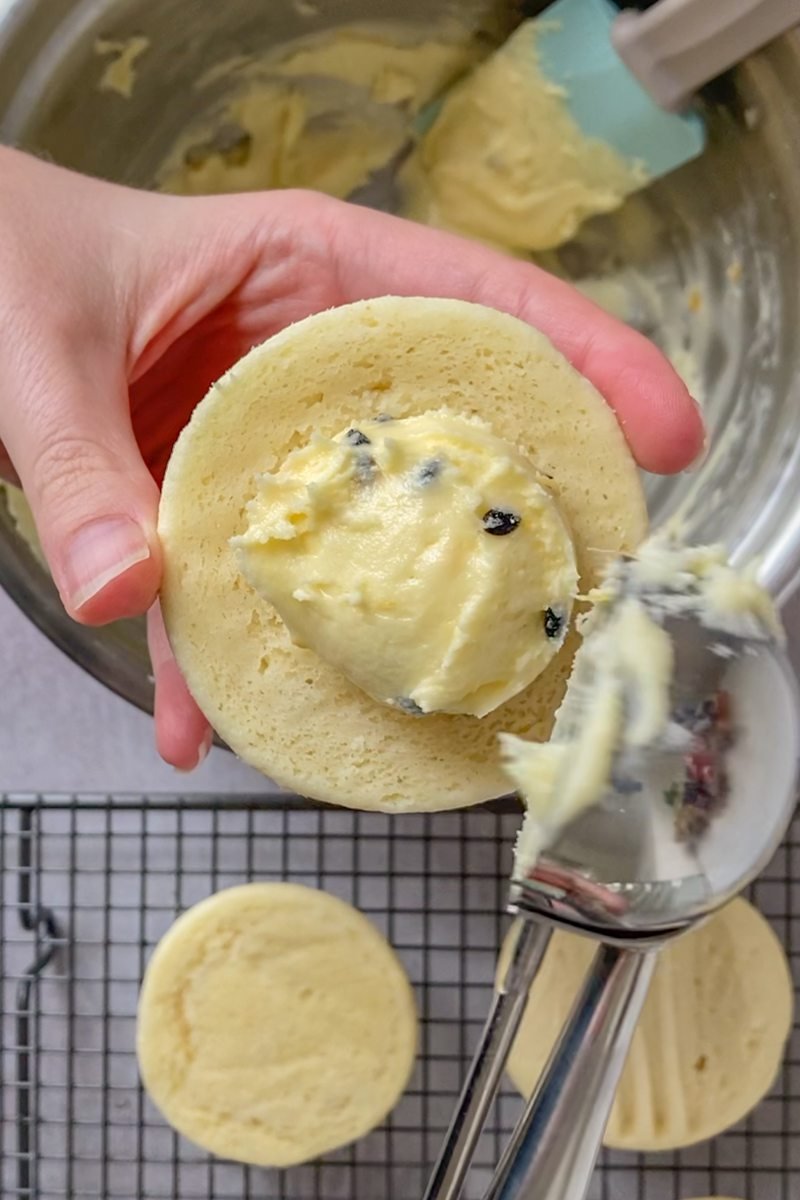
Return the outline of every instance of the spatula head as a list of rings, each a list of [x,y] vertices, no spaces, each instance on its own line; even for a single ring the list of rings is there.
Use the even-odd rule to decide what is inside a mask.
[[[586,136],[609,142],[624,158],[640,163],[649,179],[659,178],[696,157],[704,150],[706,138],[704,121],[696,112],[678,114],[666,112],[655,103],[617,55],[611,43],[611,28],[620,10],[609,0],[557,0],[531,26],[531,47],[543,74],[555,85],[564,90],[566,102],[573,117]]]

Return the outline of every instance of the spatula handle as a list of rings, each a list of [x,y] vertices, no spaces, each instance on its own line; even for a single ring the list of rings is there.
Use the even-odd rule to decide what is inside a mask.
[[[586,981],[536,1089],[507,1146],[484,1200],[584,1200],[622,1069],[647,991],[655,963],[655,953],[599,946]]]
[[[657,103],[667,110],[678,111],[700,87],[782,33],[800,23],[800,0],[660,0],[644,12],[622,11],[612,25],[612,42],[621,59]]]

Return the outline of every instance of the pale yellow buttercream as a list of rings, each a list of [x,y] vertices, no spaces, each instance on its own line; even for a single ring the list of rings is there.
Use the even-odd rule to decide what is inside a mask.
[[[487,422],[440,410],[402,419],[361,421],[331,438],[318,435],[288,456],[277,470],[258,479],[256,496],[248,505],[248,530],[232,540],[244,577],[279,613],[297,644],[310,648],[377,700],[414,715],[443,711],[483,716],[528,685],[552,659],[564,640],[578,577],[572,540],[555,500],[542,485],[546,480],[512,445],[495,436]]]
[[[344,199],[397,155],[408,158],[400,174],[402,214],[427,224],[449,228],[517,253],[545,250],[571,238],[586,217],[615,209],[644,182],[641,166],[627,161],[608,144],[586,137],[569,112],[566,94],[543,75],[537,61],[534,21],[524,22],[501,49],[480,62],[486,51],[475,39],[403,39],[396,30],[381,35],[345,28],[242,71],[237,92],[203,132],[189,131],[174,149],[158,177],[161,189],[186,195],[305,186]],[[248,139],[247,152],[232,156],[214,149],[214,127],[242,129]],[[427,106],[447,93],[441,112]]]
[[[198,136],[196,131],[183,139],[160,174],[159,183],[161,190],[184,195],[216,194],[286,188],[309,188],[339,197],[347,196],[399,149],[405,139],[405,120],[394,107],[368,103],[360,90],[343,89],[327,80],[300,81],[268,79],[255,83],[227,105],[224,122]],[[229,142],[219,131],[238,131]]]
[[[275,64],[278,74],[289,77],[326,77],[365,89],[373,99],[381,103],[408,104],[412,111],[416,111],[438,94],[477,61],[480,50],[473,40],[438,40],[414,37],[402,40],[396,30],[394,39],[388,31],[382,35],[353,28],[338,30],[314,43],[298,47]]]
[[[131,99],[137,79],[137,64],[139,59],[149,48],[151,43],[149,38],[142,36],[133,36],[124,40],[95,39],[94,52],[100,56],[111,56],[109,61],[102,74],[98,86],[99,91],[113,92],[125,99]]]
[[[348,28],[296,47],[289,52],[242,69],[236,61],[230,67],[241,79],[223,112],[199,129],[188,130],[174,147],[159,174],[159,188],[172,193],[195,195],[295,187],[311,188],[343,199],[408,143],[411,116],[477,61],[479,50],[474,41],[389,37]],[[239,129],[245,137],[233,155],[215,139],[215,129]]]
[[[544,250],[568,241],[587,217],[618,208],[626,196],[643,185],[643,171],[606,143],[586,136],[570,113],[565,92],[546,78],[537,61],[535,20],[523,23],[503,47],[454,88],[403,176],[408,192],[406,214],[429,225],[445,227],[511,250]]]

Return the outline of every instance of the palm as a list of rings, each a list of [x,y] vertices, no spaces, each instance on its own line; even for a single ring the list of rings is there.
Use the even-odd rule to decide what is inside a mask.
[[[263,265],[250,272],[249,261],[254,249],[244,249],[224,263],[231,285],[223,299],[211,305],[190,328],[158,354],[159,335],[155,340],[156,359],[129,388],[133,426],[143,456],[157,483],[161,484],[173,444],[194,409],[213,383],[251,348],[296,320],[344,301],[330,257],[316,248],[293,246],[288,257],[277,269]],[[210,259],[198,281],[199,288],[189,300],[203,311],[207,294],[218,296],[221,282],[219,264]],[[168,330],[162,331],[165,342],[169,336]]]
[[[672,471],[691,461],[702,443],[702,424],[682,385],[652,345],[598,310],[568,286],[533,267],[433,231],[308,194],[274,193],[264,196],[216,198],[203,204],[200,240],[179,239],[168,259],[151,261],[152,276],[144,289],[157,295],[165,280],[180,278],[182,302],[157,331],[142,356],[146,369],[134,370],[130,395],[134,428],[143,456],[160,484],[174,440],[209,386],[246,351],[292,322],[331,306],[382,294],[446,296],[478,301],[515,314],[548,332],[559,349],[594,382],[618,412],[635,456],[647,470]],[[221,216],[235,220],[214,237]],[[167,226],[170,242],[175,240],[172,211]]]

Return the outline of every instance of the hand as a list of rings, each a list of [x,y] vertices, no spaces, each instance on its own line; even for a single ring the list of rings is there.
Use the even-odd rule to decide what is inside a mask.
[[[23,483],[63,605],[75,620],[95,625],[149,611],[149,638],[156,685],[156,737],[161,756],[183,770],[196,766],[210,746],[210,732],[173,661],[156,603],[162,564],[156,530],[159,487],[174,439],[209,386],[246,351],[295,320],[328,307],[383,294],[441,296],[476,301],[516,315],[543,331],[613,406],[640,466],[667,474],[692,463],[703,447],[703,427],[697,408],[673,369],[651,343],[545,272],[469,242],[310,193],[282,192],[190,199],[144,193],[83,177],[0,147],[0,472]]]

